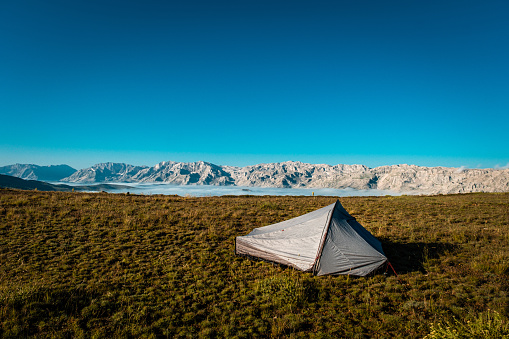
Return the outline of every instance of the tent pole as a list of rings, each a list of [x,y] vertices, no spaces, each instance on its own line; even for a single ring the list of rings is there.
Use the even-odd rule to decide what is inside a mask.
[[[329,213],[328,221],[326,227],[325,227],[322,235],[321,242],[318,252],[313,265],[313,275],[317,276],[316,275],[316,269],[324,247],[326,238],[332,219],[335,210],[338,202],[340,200],[337,200],[334,205],[332,209]]]

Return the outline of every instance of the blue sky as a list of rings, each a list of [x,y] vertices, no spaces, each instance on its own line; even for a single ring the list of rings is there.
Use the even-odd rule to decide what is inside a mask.
[[[224,165],[244,165],[291,160],[313,163],[361,163],[371,167],[403,163],[430,166],[502,167],[509,165],[509,38],[509,1],[263,1],[201,1],[17,0],[0,3],[0,111],[2,126],[0,137],[0,166],[15,163],[58,164],[65,163],[79,169],[107,161],[152,165],[164,160],[185,161],[202,160]]]

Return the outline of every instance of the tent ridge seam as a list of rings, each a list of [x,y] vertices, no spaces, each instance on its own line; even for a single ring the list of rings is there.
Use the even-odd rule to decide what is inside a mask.
[[[316,269],[319,261],[321,257],[327,234],[331,224],[333,215],[339,200],[336,200],[333,207],[329,213],[327,221],[327,224],[322,233],[321,241],[317,255],[313,264],[312,269],[313,275],[316,275]]]

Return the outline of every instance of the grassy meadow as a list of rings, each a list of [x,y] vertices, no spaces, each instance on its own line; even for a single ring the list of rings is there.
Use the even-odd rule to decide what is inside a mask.
[[[435,196],[340,197],[341,203],[362,225],[382,241],[384,250],[400,278],[390,272],[365,278],[324,276],[317,277],[291,269],[234,255],[234,238],[259,227],[301,215],[334,202],[334,197],[265,197],[245,196],[203,197],[153,196],[95,193],[40,192],[0,189],[0,337],[105,338],[109,337],[184,338],[285,338],[424,338],[444,338],[450,335],[485,338],[509,335],[509,194],[472,194]]]

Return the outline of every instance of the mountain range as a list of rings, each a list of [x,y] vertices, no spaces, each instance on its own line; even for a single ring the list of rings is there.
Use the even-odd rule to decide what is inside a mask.
[[[168,183],[182,185],[205,185],[298,188],[329,188],[380,189],[403,193],[434,194],[444,194],[478,192],[509,192],[509,169],[471,169],[444,167],[425,167],[413,165],[395,165],[370,168],[363,165],[343,165],[309,164],[296,161],[253,165],[244,167],[223,166],[201,161],[188,163],[169,161],[164,161],[152,167],[131,165],[122,163],[101,163],[85,169],[76,170],[66,165],[50,166],[25,165],[19,164],[0,167],[0,174],[6,174],[26,179],[49,181],[60,181],[70,183],[110,183],[114,182],[137,183]]]

